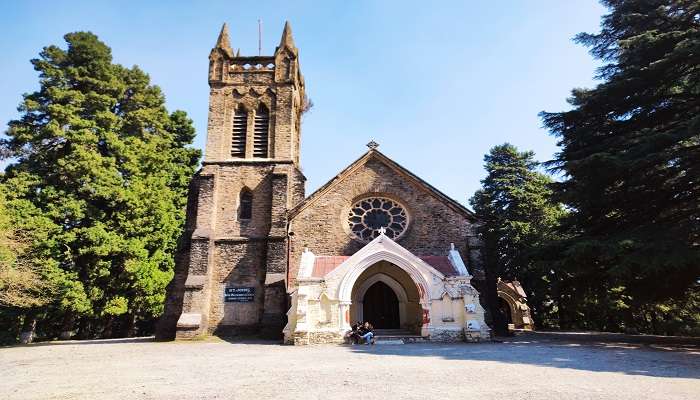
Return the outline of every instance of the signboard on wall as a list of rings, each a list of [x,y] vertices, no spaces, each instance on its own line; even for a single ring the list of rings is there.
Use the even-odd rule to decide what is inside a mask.
[[[255,288],[253,287],[226,287],[224,293],[224,302],[253,302],[254,298]]]

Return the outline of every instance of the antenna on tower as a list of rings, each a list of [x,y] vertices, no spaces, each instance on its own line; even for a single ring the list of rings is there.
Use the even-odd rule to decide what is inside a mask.
[[[260,18],[258,18],[258,46],[259,54],[257,55],[261,56],[262,46],[262,22]]]

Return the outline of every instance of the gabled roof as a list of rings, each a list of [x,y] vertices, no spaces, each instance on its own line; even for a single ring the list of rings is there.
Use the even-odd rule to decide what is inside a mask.
[[[292,218],[304,209],[308,207],[324,194],[336,185],[340,183],[372,159],[376,159],[385,164],[399,174],[416,184],[417,187],[422,188],[425,192],[430,194],[455,211],[463,215],[468,219],[473,221],[477,219],[474,213],[457,201],[451,198],[408,170],[379,151],[374,148],[372,148],[330,180],[289,211],[289,218]]]
[[[331,272],[351,256],[315,256],[311,277],[322,278]],[[452,264],[447,256],[417,256],[422,260],[446,276],[455,276],[460,275],[459,273]]]

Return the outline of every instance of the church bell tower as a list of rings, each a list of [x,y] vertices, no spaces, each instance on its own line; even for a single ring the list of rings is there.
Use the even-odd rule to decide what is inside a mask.
[[[299,165],[299,135],[301,111],[305,102],[304,83],[299,67],[298,50],[293,41],[290,24],[286,22],[279,45],[272,56],[241,56],[240,50],[235,52],[231,46],[228,27],[224,24],[215,46],[210,52],[209,63],[210,106],[205,163],[236,160],[292,162],[295,166]]]
[[[177,260],[176,273],[169,289],[163,321],[163,335],[184,338],[210,333],[221,334],[258,333],[268,337],[279,337],[283,328],[287,304],[288,260],[287,211],[304,199],[304,178],[299,165],[301,115],[306,103],[303,78],[299,66],[299,52],[294,43],[289,22],[284,27],[281,40],[272,56],[245,56],[231,46],[228,27],[225,23],[209,56],[208,82],[210,87],[208,125],[205,155],[202,167],[191,184],[183,248]]]

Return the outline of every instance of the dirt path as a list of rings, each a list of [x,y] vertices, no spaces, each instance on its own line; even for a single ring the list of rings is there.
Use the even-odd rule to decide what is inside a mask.
[[[259,342],[231,343],[216,339],[204,342],[100,341],[0,348],[0,399],[253,399],[272,398],[295,399],[564,399],[700,399],[700,351],[695,347],[651,346],[647,344],[595,343],[522,335],[502,343],[466,344],[424,344],[368,346],[322,346],[292,347]]]

